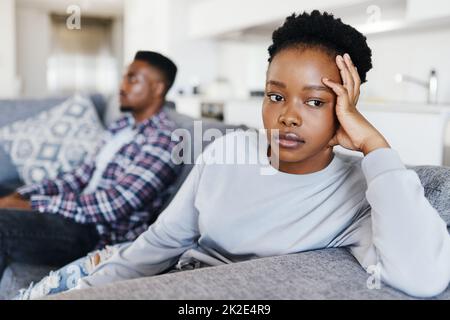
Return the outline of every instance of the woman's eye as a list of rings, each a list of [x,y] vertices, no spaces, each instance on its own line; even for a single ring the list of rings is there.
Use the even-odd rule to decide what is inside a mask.
[[[315,99],[311,100],[310,100],[305,103],[308,105],[314,107],[320,107],[324,104],[323,102],[319,100],[313,100]]]
[[[284,100],[284,99],[281,95],[275,94],[268,94],[269,99],[273,102],[280,102]]]

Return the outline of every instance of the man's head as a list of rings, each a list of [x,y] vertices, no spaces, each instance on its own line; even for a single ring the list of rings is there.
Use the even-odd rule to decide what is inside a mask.
[[[269,137],[276,132],[271,129],[278,129],[283,137],[275,139],[279,149],[277,155],[281,165],[294,166],[298,163],[309,161],[311,168],[319,169],[323,163],[331,154],[331,150],[328,144],[338,128],[338,122],[335,113],[336,96],[332,90],[323,84],[322,79],[327,78],[338,83],[342,83],[339,70],[336,64],[336,55],[349,54],[357,68],[362,82],[366,82],[366,74],[371,68],[371,51],[366,42],[366,38],[355,29],[329,14],[314,11],[310,14],[305,13],[289,16],[281,27],[274,31],[272,44],[269,48],[269,66],[267,71],[266,88],[266,93],[263,106],[263,121],[265,127],[268,131]]]
[[[134,60],[129,66],[123,77],[120,89],[120,97],[121,111],[131,111],[134,115],[143,114],[147,114],[150,112],[156,112],[163,104],[167,93],[173,84],[177,73],[177,67],[170,59],[158,53],[149,51],[140,51],[136,53]]]

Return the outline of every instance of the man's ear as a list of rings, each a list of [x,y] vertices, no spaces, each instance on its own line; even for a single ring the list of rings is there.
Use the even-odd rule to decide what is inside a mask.
[[[157,96],[164,97],[166,88],[166,84],[162,81],[158,81],[154,83],[154,94]]]

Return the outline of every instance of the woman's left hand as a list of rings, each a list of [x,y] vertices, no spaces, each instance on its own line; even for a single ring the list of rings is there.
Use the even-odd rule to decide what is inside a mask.
[[[343,57],[339,55],[335,59],[340,72],[343,83],[342,85],[325,78],[323,79],[323,83],[334,91],[337,96],[336,107],[335,111],[339,122],[339,126],[334,136],[329,143],[330,147],[338,145],[350,150],[361,151],[365,155],[378,148],[389,148],[390,146],[386,140],[364,117],[357,109],[356,107],[360,92],[361,81],[358,73],[348,54]]]

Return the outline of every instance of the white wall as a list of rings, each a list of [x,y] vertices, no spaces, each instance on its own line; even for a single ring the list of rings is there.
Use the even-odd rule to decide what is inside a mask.
[[[188,20],[187,10],[196,1],[176,0],[126,0],[124,4],[124,65],[128,64],[133,58],[136,51],[141,50],[157,51],[168,56],[176,63],[179,68],[176,81],[173,88],[169,94],[169,98],[174,95],[180,90],[190,92],[193,85],[203,85],[215,79],[217,75],[217,46],[215,40],[195,40],[190,37],[187,30]]]
[[[19,89],[19,85],[16,73],[16,40],[15,11],[15,0],[0,0],[0,39],[1,43],[0,54],[0,98],[8,98],[15,97],[17,94]]]
[[[170,1],[166,0],[126,0],[124,3],[124,60],[125,64],[131,61],[138,50],[152,50],[167,54],[169,50],[169,45],[170,39],[169,35],[170,31],[170,22],[169,18],[170,12]]]
[[[218,72],[220,76],[229,80],[235,96],[229,98],[248,98],[250,90],[263,90],[265,85],[265,79],[268,62],[268,50],[269,42],[248,42],[226,41],[221,41],[219,48],[219,61]]]
[[[371,102],[392,102],[396,101],[418,103],[425,103],[427,99],[427,89],[411,83],[397,83],[394,76],[398,73],[406,74],[427,81],[431,69],[436,68],[438,75],[438,102],[442,104],[450,104],[450,53],[450,27],[434,28],[385,33],[368,36],[368,44],[372,50],[373,67],[367,75],[368,82],[363,85],[361,98]],[[220,75],[230,79],[237,97],[243,97],[243,91],[256,88],[260,83],[260,88],[263,88],[268,55],[267,51],[270,41],[251,42],[247,41],[222,41],[218,52],[219,60],[218,70]]]
[[[50,52],[51,32],[50,18],[46,10],[33,7],[19,6],[17,9],[17,51],[18,71],[20,75],[21,83],[21,95],[25,97],[39,97],[44,96],[48,93],[47,88],[47,59]]]
[[[170,17],[170,32],[169,53],[171,58],[175,61],[178,66],[178,73],[174,86],[168,97],[175,95],[180,89],[189,94],[192,90],[192,86],[197,85],[204,86],[210,83],[218,77],[218,68],[219,54],[220,50],[218,46],[217,41],[205,39],[194,39],[189,35],[187,26],[189,22],[187,13],[193,2],[184,0],[171,0]]]
[[[362,97],[374,101],[383,101],[387,100],[394,101],[427,102],[427,89],[410,83],[395,83],[395,73],[408,74],[426,81],[431,68],[436,68],[438,75],[438,102],[443,103],[450,103],[450,28],[442,28],[410,32],[394,33],[368,37],[368,41],[373,53],[373,68],[368,74],[368,82],[363,86]]]
[[[433,5],[430,6],[431,2],[423,0],[408,0],[407,5],[407,16],[410,18],[423,18],[430,17],[434,18],[450,14],[450,4],[448,0],[432,0]]]
[[[113,22],[112,27],[112,38],[113,54],[117,59],[119,74],[120,75],[122,74],[120,73],[123,69],[124,57],[124,26],[123,17],[116,17]]]
[[[212,36],[235,30],[246,28],[280,19],[297,11],[301,10],[324,9],[358,4],[368,2],[368,0],[322,0],[318,1],[302,0],[281,0],[276,2],[268,0],[205,0],[193,4],[189,11],[189,34],[197,38]]]
[[[52,39],[52,32],[50,16],[50,9],[45,6],[40,6],[35,3],[33,3],[23,1],[18,3],[16,10],[17,44],[17,71],[21,81],[21,89],[19,93],[23,97],[42,97],[51,94],[47,86],[47,62],[51,51]],[[113,53],[118,61],[118,74],[122,73],[123,63],[123,22],[122,17],[118,16],[114,19],[112,27],[112,37]],[[0,6],[4,1],[0,0]],[[65,10],[61,12],[65,15]],[[3,29],[0,29],[1,34]],[[16,54],[13,58],[16,59]]]

